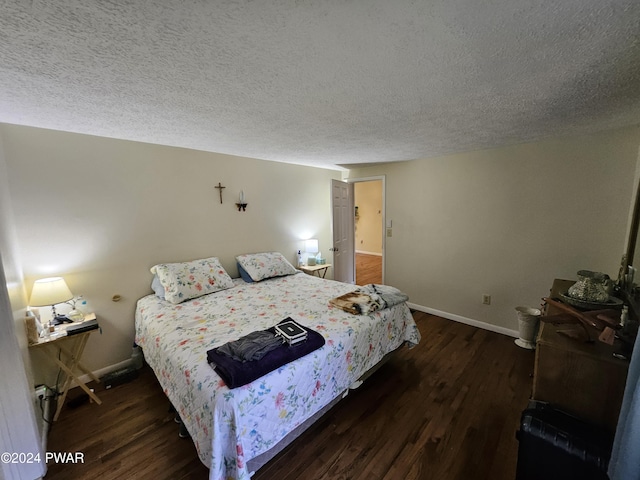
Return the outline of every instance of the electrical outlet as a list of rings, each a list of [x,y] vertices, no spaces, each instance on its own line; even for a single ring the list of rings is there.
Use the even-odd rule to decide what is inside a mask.
[[[36,398],[43,399],[46,395],[46,387],[44,386],[39,386],[35,388]]]
[[[491,303],[491,295],[485,294],[483,294],[482,297],[482,303],[485,305],[490,305]]]
[[[392,228],[387,228],[386,231],[386,236],[388,237],[392,237]]]

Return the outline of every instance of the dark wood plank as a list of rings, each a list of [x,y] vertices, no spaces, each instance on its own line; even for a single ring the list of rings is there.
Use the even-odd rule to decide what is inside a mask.
[[[296,441],[254,475],[253,480],[284,479],[443,479],[512,480],[515,474],[517,447],[515,436],[521,414],[531,393],[534,353],[515,346],[511,338],[419,312],[413,312],[424,340],[413,350],[404,348],[357,390],[353,391]],[[85,465],[50,465],[46,479],[186,478],[207,479],[209,471],[200,463],[191,440],[179,438],[169,405],[151,370],[146,366],[137,380],[106,391],[96,390],[104,405],[85,404],[75,409],[64,408],[49,437],[49,451],[80,451],[85,453]]]

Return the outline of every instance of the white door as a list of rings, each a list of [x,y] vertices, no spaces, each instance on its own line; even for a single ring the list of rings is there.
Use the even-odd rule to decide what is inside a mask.
[[[355,283],[355,257],[354,234],[354,193],[353,184],[332,179],[331,185],[332,189],[333,237],[333,246],[332,250],[333,254],[334,278],[336,280],[352,284]]]

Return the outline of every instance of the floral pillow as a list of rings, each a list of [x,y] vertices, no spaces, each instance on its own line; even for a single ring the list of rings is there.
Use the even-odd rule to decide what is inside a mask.
[[[233,282],[216,257],[196,260],[190,262],[159,264],[151,268],[151,272],[157,276],[165,291],[165,299],[172,303],[177,304],[190,299],[229,288],[233,287]]]
[[[297,270],[286,259],[281,253],[275,252],[264,252],[266,253],[248,254],[242,255],[235,257],[238,263],[251,278],[255,282],[274,277],[289,275],[297,273]]]

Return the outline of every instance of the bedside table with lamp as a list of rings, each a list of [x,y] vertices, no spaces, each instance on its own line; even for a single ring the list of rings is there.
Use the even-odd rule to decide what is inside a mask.
[[[84,373],[97,383],[101,382],[91,371],[80,362],[82,355],[90,334],[100,328],[94,313],[83,315],[75,309],[71,312],[71,318],[56,313],[55,306],[69,301],[74,297],[66,283],[60,276],[38,280],[34,284],[29,305],[33,307],[46,306],[52,306],[52,321],[43,328],[41,337],[34,333],[34,326],[29,324],[35,323],[34,317],[27,317],[27,331],[30,349],[41,351],[46,357],[60,368],[64,375],[59,393],[60,397],[53,419],[57,420],[65,401],[73,380],[97,405],[103,403],[98,397],[79,377],[77,371]]]

